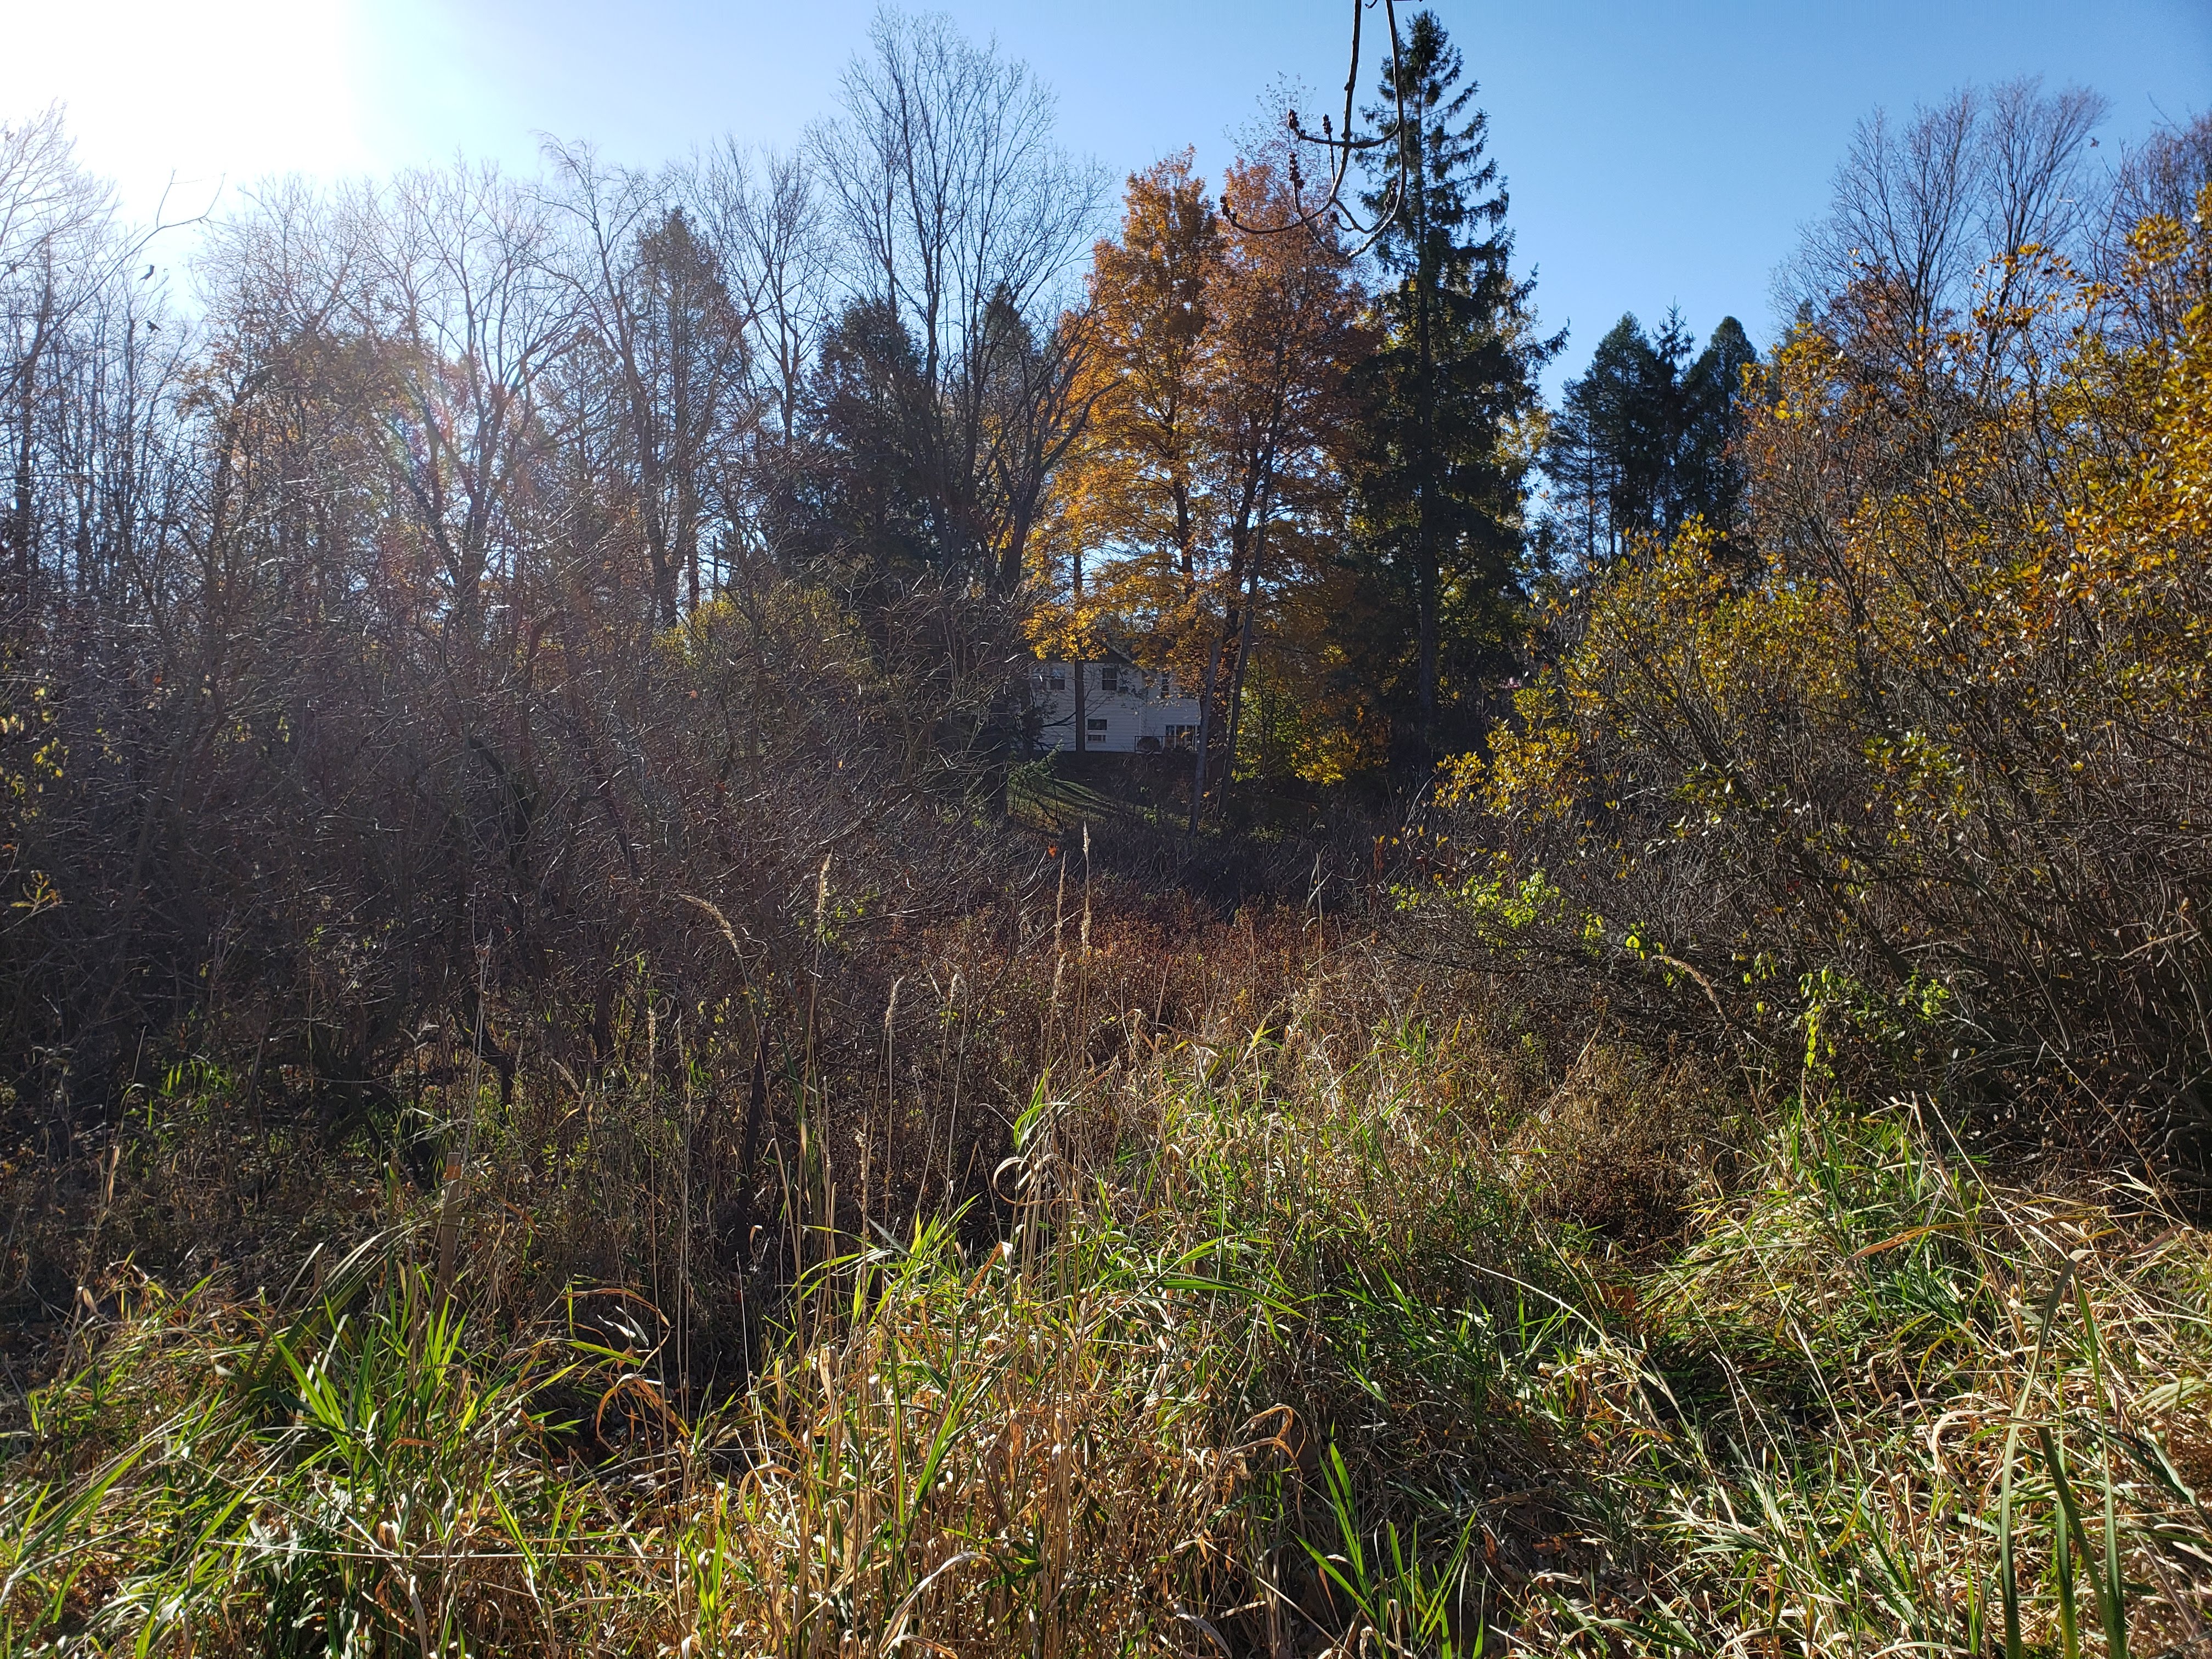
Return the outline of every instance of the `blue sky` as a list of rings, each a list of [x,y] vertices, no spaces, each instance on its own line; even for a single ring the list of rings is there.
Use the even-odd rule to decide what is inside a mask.
[[[2212,104],[2212,0],[2011,0],[1656,5],[1443,0],[1437,7],[1479,80],[1510,191],[1521,262],[1537,268],[1541,314],[1573,331],[1564,374],[1626,308],[1653,319],[1674,302],[1701,333],[1728,311],[1766,337],[1769,277],[1802,221],[1817,212],[1852,122],[1878,103],[1904,110],[1966,82],[2029,74],[2095,87],[2114,104],[2102,151]],[[549,0],[82,0],[10,21],[11,51],[0,59],[0,117],[66,100],[86,160],[118,179],[142,211],[173,173],[191,206],[274,172],[367,172],[465,152],[530,168],[537,131],[592,138],[616,158],[650,163],[729,132],[747,142],[788,145],[834,99],[838,71],[863,41],[873,1],[638,0],[619,7]],[[946,8],[966,29],[1029,61],[1059,92],[1065,139],[1121,174],[1188,143],[1216,170],[1266,88],[1283,76],[1316,88],[1341,83],[1347,0],[1123,0],[1081,4],[956,0]]]

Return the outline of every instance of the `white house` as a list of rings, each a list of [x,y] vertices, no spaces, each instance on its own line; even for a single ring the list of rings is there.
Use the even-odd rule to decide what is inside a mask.
[[[1083,750],[1089,752],[1152,753],[1191,744],[1200,720],[1196,699],[1177,696],[1170,674],[1141,669],[1124,661],[1073,663],[1048,660],[1031,665],[1031,708],[1037,717],[1038,744],[1046,750],[1077,750],[1077,676],[1082,676]]]

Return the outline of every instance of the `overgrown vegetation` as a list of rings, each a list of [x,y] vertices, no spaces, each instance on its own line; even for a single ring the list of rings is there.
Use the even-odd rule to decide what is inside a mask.
[[[2203,1508],[2212,1252],[2142,1190],[2030,1189],[1997,1181],[1924,1106],[1747,1103],[1733,1081],[1595,1042],[1563,1061],[1535,1033],[1394,1007],[1389,972],[1359,949],[1294,958],[1296,992],[1274,1009],[1218,1008],[1204,1041],[1132,1042],[1063,1091],[1046,1080],[1016,1121],[995,1242],[933,1223],[797,1238],[793,1293],[775,1301],[744,1388],[692,1386],[684,1367],[717,1310],[580,1282],[562,1261],[607,1224],[567,1187],[528,1179],[550,1111],[487,1112],[488,1194],[470,1204],[451,1303],[438,1290],[435,1198],[331,1157],[318,1184],[361,1183],[369,1201],[288,1287],[246,1296],[116,1266],[97,1278],[63,1379],[42,1392],[9,1481],[9,1615],[16,1643],[282,1650],[851,1652],[927,1639],[958,1651],[1312,1651],[1372,1639],[1395,1651],[1836,1650],[2055,1650],[2124,1621],[2139,1653],[2197,1639],[2212,1559]],[[198,1093],[165,1098],[123,1139],[111,1211],[158,1200],[191,1129]],[[640,1078],[599,1109],[665,1121],[672,1103]]]
[[[1771,355],[1625,328],[1549,439],[1531,385],[1545,357],[1468,88],[1433,16],[1415,27],[1382,281],[1335,236],[1266,227],[1303,209],[1291,148],[1253,145],[1218,218],[1184,161],[1139,175],[1084,296],[1054,283],[1090,231],[1097,181],[1053,149],[1042,89],[945,22],[886,16],[807,155],[645,178],[562,147],[534,185],[461,169],[337,193],[276,190],[211,232],[193,324],[161,308],[52,118],[0,136],[11,498],[0,576],[0,1650],[58,1654],[1395,1655],[2185,1654],[2212,1650],[2212,1245],[2205,1224],[2207,672],[2212,665],[2212,125],[2166,133],[2100,182],[2086,159],[2096,100],[2017,84],[1864,131],[1791,277],[1803,307]],[[1081,653],[1105,638],[1201,688],[1195,756],[1039,757],[1022,703],[1025,641]],[[951,156],[1007,187],[953,213],[930,169]]]

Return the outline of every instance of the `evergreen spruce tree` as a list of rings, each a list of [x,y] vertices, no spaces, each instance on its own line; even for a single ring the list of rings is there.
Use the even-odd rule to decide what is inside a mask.
[[[1555,540],[1577,549],[1585,566],[1618,555],[1637,534],[1672,535],[1694,514],[1726,538],[1740,516],[1742,480],[1729,447],[1737,428],[1742,369],[1758,356],[1737,319],[1724,317],[1701,354],[1691,360],[1692,337],[1676,312],[1649,336],[1632,314],[1625,315],[1601,340],[1585,372],[1568,384],[1550,434],[1545,465],[1553,487],[1552,520]]]
[[[1759,361],[1758,353],[1738,320],[1729,315],[1716,327],[1705,348],[1684,376],[1684,397],[1689,410],[1685,447],[1686,476],[1678,495],[1678,523],[1694,512],[1726,539],[1735,534],[1741,514],[1745,480],[1741,464],[1729,448],[1741,424],[1743,370]]]
[[[1375,303],[1378,349],[1365,368],[1366,423],[1353,468],[1357,554],[1370,597],[1347,653],[1389,707],[1398,761],[1419,764],[1471,738],[1481,677],[1503,663],[1516,627],[1524,545],[1528,422],[1541,406],[1535,377],[1565,338],[1540,337],[1529,304],[1534,282],[1513,276],[1506,192],[1486,150],[1486,118],[1434,12],[1415,15],[1394,70],[1386,58],[1376,119],[1389,142],[1375,150],[1370,210],[1390,214],[1376,252],[1386,274]]]

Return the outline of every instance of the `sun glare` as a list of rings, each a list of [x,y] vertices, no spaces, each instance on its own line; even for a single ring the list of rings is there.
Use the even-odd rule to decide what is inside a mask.
[[[91,7],[25,7],[11,27],[13,51],[0,55],[0,109],[19,116],[61,101],[85,163],[117,181],[132,213],[149,213],[167,189],[169,214],[197,212],[218,191],[273,173],[359,171],[375,160],[362,137],[357,68],[368,48],[367,20],[349,0],[209,0],[185,6],[154,0],[100,0]]]

